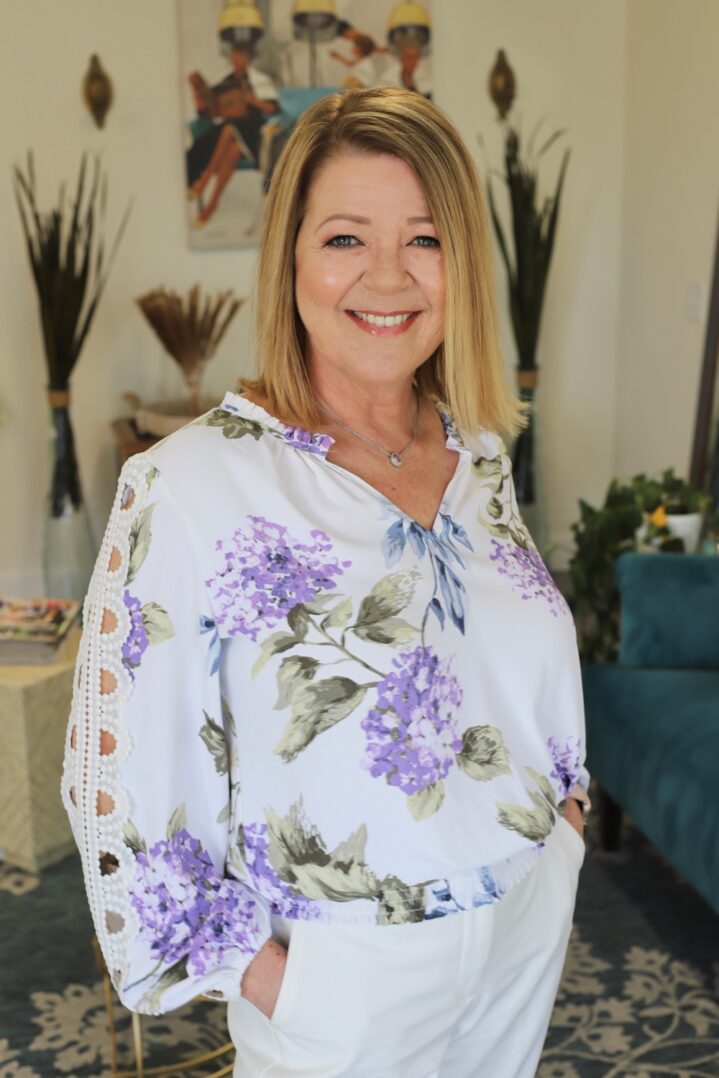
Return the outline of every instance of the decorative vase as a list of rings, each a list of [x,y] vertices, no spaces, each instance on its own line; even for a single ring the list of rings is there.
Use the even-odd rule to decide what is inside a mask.
[[[539,456],[540,440],[538,436],[537,403],[538,368],[517,368],[516,372],[520,401],[529,402],[528,423],[518,436],[512,449],[513,478],[518,503],[522,517],[543,559],[547,562],[547,512],[539,468]]]
[[[97,552],[82,494],[69,409],[70,399],[69,391],[49,390],[48,395],[52,421],[51,438],[51,481],[46,506],[43,542],[43,561],[45,592],[48,597],[76,599],[82,603],[89,584]]]

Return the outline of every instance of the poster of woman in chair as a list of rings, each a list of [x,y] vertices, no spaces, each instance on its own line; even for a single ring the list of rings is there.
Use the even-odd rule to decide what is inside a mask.
[[[299,115],[320,96],[347,87],[400,84],[431,98],[431,20],[429,4],[383,0],[208,0],[178,0],[183,99],[185,175],[189,245],[194,249],[254,245],[259,237],[264,199],[275,163]]]

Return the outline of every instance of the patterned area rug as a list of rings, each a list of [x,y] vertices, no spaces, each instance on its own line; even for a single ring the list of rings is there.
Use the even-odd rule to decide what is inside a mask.
[[[537,1078],[653,1078],[670,1075],[680,1078],[716,1078],[719,1074],[719,918],[631,825],[626,825],[621,851],[610,854],[599,850],[594,823],[589,833],[587,854],[581,875],[571,944]],[[0,865],[0,935],[3,957],[0,967],[0,1078],[109,1078],[111,1057],[102,987],[90,942],[92,931],[77,857],[70,857],[37,877]],[[146,1067],[159,1066],[215,1049],[229,1040],[223,1006],[207,1001],[158,1018],[142,1017]],[[115,1001],[119,1065],[125,1071],[133,1068],[130,1015]],[[190,1077],[201,1078],[220,1068],[218,1061]]]

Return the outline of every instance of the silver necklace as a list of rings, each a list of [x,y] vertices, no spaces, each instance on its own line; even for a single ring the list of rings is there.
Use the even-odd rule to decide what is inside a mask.
[[[411,438],[407,444],[399,451],[390,451],[371,439],[347,425],[326,407],[323,402],[316,398],[319,408],[337,424],[352,434],[378,449],[387,457],[390,464],[396,468],[400,468],[404,463],[403,456],[415,441],[417,433],[420,405],[420,394],[415,390],[416,398],[416,409]]]

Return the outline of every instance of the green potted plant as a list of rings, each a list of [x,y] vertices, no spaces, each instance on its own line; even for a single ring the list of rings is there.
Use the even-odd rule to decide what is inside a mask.
[[[569,602],[577,624],[580,655],[585,664],[616,661],[619,645],[619,597],[614,578],[614,560],[627,550],[644,550],[656,552],[693,552],[697,544],[692,529],[686,541],[680,527],[675,527],[675,519],[699,517],[699,532],[710,498],[675,475],[671,468],[664,471],[659,480],[640,473],[629,479],[612,479],[602,506],[596,509],[580,498],[580,519],[571,526],[576,548],[569,564],[571,591]]]
[[[696,553],[705,516],[711,502],[709,495],[693,487],[685,480],[674,474],[673,467],[664,471],[660,480],[650,480],[639,486],[638,491],[644,513],[644,522],[638,537],[641,542],[652,543],[657,537],[668,535],[682,542],[684,552]]]

